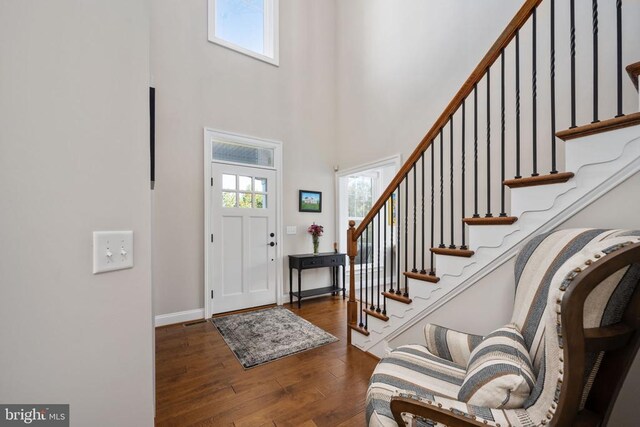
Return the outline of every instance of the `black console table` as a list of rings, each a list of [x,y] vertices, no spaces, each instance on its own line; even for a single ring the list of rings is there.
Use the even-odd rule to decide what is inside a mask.
[[[346,254],[330,252],[328,253],[320,253],[316,255],[311,254],[289,255],[290,303],[292,306],[294,295],[298,300],[298,308],[300,308],[302,298],[325,294],[339,295],[341,290],[345,299],[345,276]],[[301,274],[302,270],[309,269],[322,268],[327,267],[331,269],[331,286],[301,291]],[[297,292],[293,292],[293,280],[292,273],[293,269],[298,270],[297,277]],[[342,266],[342,288],[339,287],[339,267]]]

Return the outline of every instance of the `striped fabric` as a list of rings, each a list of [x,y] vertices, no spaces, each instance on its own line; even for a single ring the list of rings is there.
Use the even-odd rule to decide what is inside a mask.
[[[371,378],[366,403],[366,415],[370,426],[396,426],[390,408],[390,401],[393,394],[399,391],[432,398],[437,395],[455,398],[465,377],[465,369],[462,367],[433,355],[422,345],[409,345],[396,348],[387,356],[380,361]]]
[[[528,351],[535,379],[531,393],[521,407],[516,409],[494,409],[460,401],[457,394],[464,393],[466,370],[451,360],[461,361],[464,356],[452,355],[453,341],[460,342],[460,336],[448,332],[425,330],[425,336],[430,348],[440,356],[446,356],[441,343],[446,342],[451,361],[437,356],[423,346],[406,346],[396,350],[382,360],[374,372],[367,397],[367,420],[371,426],[396,426],[388,405],[393,394],[412,397],[426,404],[448,409],[491,426],[531,427],[549,424],[555,415],[563,379],[565,352],[562,334],[561,307],[565,292],[572,285],[577,269],[585,270],[594,262],[603,258],[628,244],[640,242],[640,232],[619,230],[571,229],[536,236],[522,248],[516,260],[515,271],[516,294],[512,322],[521,332],[524,345],[522,352]],[[590,295],[585,304],[584,324],[586,328],[610,325],[619,322],[632,294],[640,281],[640,263],[621,269],[601,283]],[[584,382],[583,403],[597,373],[602,354],[589,355]],[[401,361],[407,358],[406,351],[413,351],[412,358],[421,361],[418,373],[408,363],[399,368]],[[408,425],[434,425],[408,415]],[[470,354],[470,365],[482,359]],[[439,347],[435,337],[438,333],[441,337]],[[482,347],[473,350],[482,351]]]
[[[427,324],[424,329],[426,344],[427,349],[433,354],[443,359],[451,361],[459,365],[463,366],[467,365],[472,350],[482,341],[483,336],[468,334],[432,324]]]
[[[528,351],[524,344],[524,340],[515,325],[507,325],[489,334],[471,353],[465,379],[458,394],[458,399],[472,405],[503,409],[521,408],[533,387],[535,379]]]

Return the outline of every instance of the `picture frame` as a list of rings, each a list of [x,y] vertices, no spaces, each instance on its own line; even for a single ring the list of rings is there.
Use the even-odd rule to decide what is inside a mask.
[[[322,193],[318,191],[303,190],[299,190],[299,212],[307,212],[318,213],[322,212]]]

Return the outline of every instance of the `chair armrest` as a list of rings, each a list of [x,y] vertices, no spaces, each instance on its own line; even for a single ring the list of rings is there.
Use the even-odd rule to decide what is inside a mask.
[[[475,335],[457,331],[433,324],[427,324],[424,329],[426,346],[430,353],[441,358],[455,363],[463,367],[467,366],[471,351],[482,341],[483,337],[479,335]]]
[[[449,427],[488,426],[498,427],[510,425],[502,419],[505,413],[513,410],[492,410],[488,408],[477,407],[452,399],[436,396],[434,400],[424,399],[426,398],[403,392],[401,392],[391,397],[390,407],[396,423],[400,426],[405,426],[405,422],[402,417],[402,413],[410,414],[445,425]],[[484,418],[481,414],[491,414],[493,419]]]

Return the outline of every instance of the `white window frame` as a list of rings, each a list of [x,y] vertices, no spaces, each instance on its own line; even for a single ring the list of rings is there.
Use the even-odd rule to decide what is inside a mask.
[[[215,21],[216,23],[216,0],[208,0],[208,40],[211,42],[275,66],[279,66],[279,0],[264,0],[264,50],[265,54],[261,54],[248,49],[216,36]]]
[[[340,250],[345,250],[346,238],[346,234],[342,228],[341,219],[348,218],[348,206],[344,206],[344,200],[340,200],[344,195],[341,189],[341,179],[354,175],[366,175],[368,171],[389,167],[393,167],[393,174],[397,173],[402,164],[402,159],[399,154],[373,162],[343,170],[337,171],[335,175],[336,197],[335,204],[337,205],[335,222],[340,225],[336,227],[336,234],[335,239],[339,244]],[[377,177],[378,194],[374,194],[374,204],[377,199],[384,189],[385,185],[382,181],[382,177]],[[359,274],[360,269],[359,265],[355,265],[355,273]],[[370,269],[371,264],[367,264]]]

